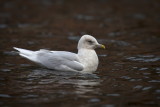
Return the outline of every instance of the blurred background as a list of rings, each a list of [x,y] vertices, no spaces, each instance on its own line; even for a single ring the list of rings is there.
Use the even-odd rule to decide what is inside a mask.
[[[160,0],[25,0],[1,0],[0,3],[0,81],[0,106],[4,107],[17,106],[33,106],[38,105],[45,106],[57,106],[64,107],[79,106],[77,107],[86,106],[115,107],[156,107],[160,106]],[[99,57],[100,63],[98,69],[94,75],[78,75],[73,73],[52,71],[41,68],[33,63],[19,56],[14,52],[12,47],[24,48],[34,50],[38,50],[41,48],[53,50],[77,52],[77,43],[80,37],[85,34],[89,34],[97,38],[100,43],[106,45],[106,50],[96,50]]]

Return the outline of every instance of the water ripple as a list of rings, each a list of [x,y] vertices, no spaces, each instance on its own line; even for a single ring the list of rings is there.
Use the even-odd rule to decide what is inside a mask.
[[[138,55],[136,56],[128,57],[125,59],[133,61],[146,62],[153,62],[160,61],[160,57],[159,56],[151,55]]]
[[[11,98],[11,96],[7,94],[0,94],[0,98]]]

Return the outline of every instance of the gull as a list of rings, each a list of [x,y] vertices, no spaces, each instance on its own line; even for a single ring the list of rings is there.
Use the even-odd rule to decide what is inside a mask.
[[[37,51],[33,51],[25,49],[14,47],[13,48],[18,51],[19,55],[32,61],[45,67],[49,69],[51,69],[59,71],[75,71],[85,73],[92,73],[96,71],[99,63],[99,60],[97,55],[95,51],[96,48],[101,48],[105,49],[105,46],[101,44],[99,44],[95,38],[93,36],[89,35],[83,35],[80,39],[78,43],[77,50],[78,48],[78,52],[77,54],[75,53],[64,51],[52,51],[44,49],[41,49]]]

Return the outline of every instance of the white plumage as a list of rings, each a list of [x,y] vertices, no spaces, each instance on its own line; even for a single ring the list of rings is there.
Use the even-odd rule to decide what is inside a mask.
[[[99,44],[96,39],[92,36],[88,35],[85,35],[81,37],[78,43],[78,52],[77,54],[75,53],[63,51],[51,51],[43,49],[37,50],[39,51],[34,51],[18,48],[15,47],[13,48],[19,51],[19,55],[28,59],[34,62],[42,65],[50,69],[52,69],[60,71],[77,71],[85,73],[91,73],[97,70],[97,69],[99,62],[97,55],[94,49],[98,47],[103,48],[105,48],[104,45]]]

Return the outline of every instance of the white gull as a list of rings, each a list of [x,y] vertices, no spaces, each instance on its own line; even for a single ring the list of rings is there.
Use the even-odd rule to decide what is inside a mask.
[[[99,60],[97,55],[95,51],[96,48],[104,48],[105,50],[105,46],[101,44],[99,44],[95,38],[93,36],[89,35],[83,35],[80,39],[78,43],[78,52],[77,54],[75,53],[64,51],[52,51],[44,49],[41,49],[37,51],[34,51],[18,48],[15,47],[13,48],[19,51],[19,55],[30,60],[43,66],[49,69],[51,69],[59,71],[76,71],[84,73],[92,73],[96,71],[99,63]]]

